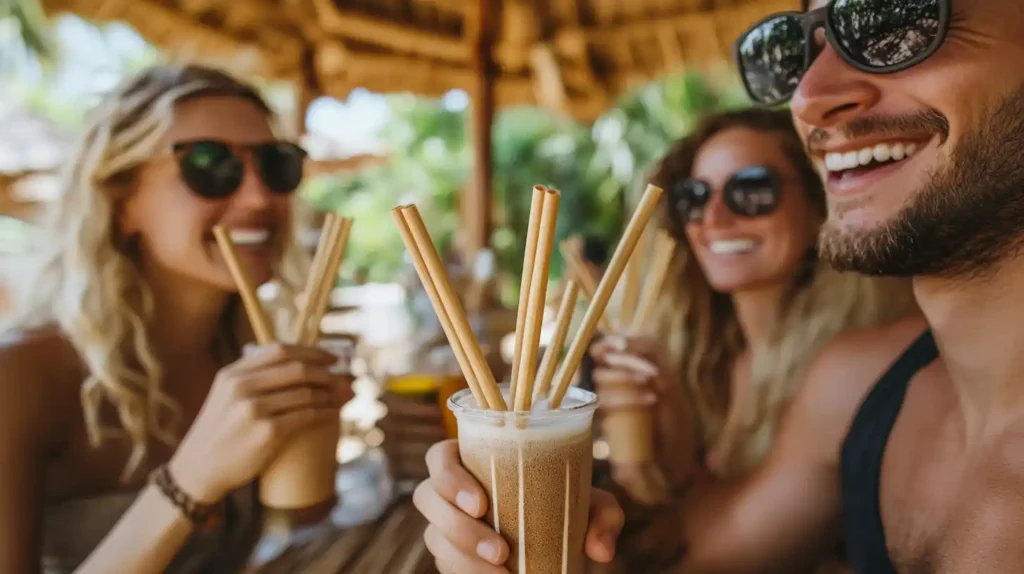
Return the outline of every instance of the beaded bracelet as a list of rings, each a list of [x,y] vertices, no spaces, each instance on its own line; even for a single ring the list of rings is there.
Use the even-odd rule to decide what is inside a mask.
[[[217,505],[199,503],[180,488],[174,479],[166,465],[160,465],[150,475],[150,482],[189,520],[196,525],[204,525]]]

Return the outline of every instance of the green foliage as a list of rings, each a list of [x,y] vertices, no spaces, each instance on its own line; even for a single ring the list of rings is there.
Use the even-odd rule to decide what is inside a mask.
[[[716,79],[691,73],[652,84],[630,93],[591,126],[556,118],[532,108],[513,108],[498,113],[493,130],[494,184],[494,230],[491,242],[496,252],[504,299],[516,300],[533,184],[546,184],[562,191],[557,240],[579,232],[614,241],[628,216],[626,196],[673,141],[687,132],[701,114],[746,103],[733,81],[716,87]],[[472,163],[471,142],[466,139],[465,113],[446,109],[440,102],[405,96],[392,96],[392,118],[379,135],[393,152],[388,164],[372,170],[309,182],[303,192],[316,206],[356,218],[343,274],[352,279],[387,281],[394,279],[405,252],[389,212],[395,205],[416,202],[441,250],[449,250],[459,223],[456,196],[467,183]],[[556,255],[552,275],[560,277],[564,262]]]
[[[28,50],[44,60],[53,56],[47,21],[38,0],[0,0],[0,20],[10,17],[17,23],[21,41]]]

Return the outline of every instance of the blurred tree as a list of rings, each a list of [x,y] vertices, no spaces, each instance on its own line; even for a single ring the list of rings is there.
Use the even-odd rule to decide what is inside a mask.
[[[508,302],[517,298],[532,186],[541,183],[561,190],[562,198],[557,239],[584,232],[614,242],[628,214],[626,197],[652,163],[704,113],[723,108],[746,103],[732,78],[723,82],[719,77],[687,74],[644,86],[621,99],[619,103],[590,126],[556,118],[532,108],[507,109],[498,114],[494,127],[494,159],[495,227],[492,244],[496,251],[502,297]],[[456,195],[467,180],[471,162],[462,110],[447,109],[441,102],[404,95],[390,97],[393,115],[379,136],[393,151],[389,164],[371,170],[312,181],[303,190],[313,205],[356,218],[343,276],[374,281],[391,281],[403,260],[404,249],[389,213],[393,206],[415,202],[423,213],[435,241],[444,253],[452,244],[458,221]],[[563,262],[556,254],[553,275],[561,276]]]

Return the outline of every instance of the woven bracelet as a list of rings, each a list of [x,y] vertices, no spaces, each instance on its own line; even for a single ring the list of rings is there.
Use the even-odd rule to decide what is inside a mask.
[[[197,525],[204,525],[217,505],[204,504],[195,500],[181,489],[174,479],[166,465],[161,465],[150,474],[150,482],[189,520]]]

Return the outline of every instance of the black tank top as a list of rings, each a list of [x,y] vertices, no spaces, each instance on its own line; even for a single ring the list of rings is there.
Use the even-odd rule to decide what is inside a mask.
[[[915,374],[937,358],[938,351],[931,331],[926,331],[899,357],[865,398],[852,422],[841,451],[841,487],[847,558],[858,574],[895,574],[895,569],[889,557],[881,515],[879,493],[881,468],[885,447],[904,400],[908,384]]]

